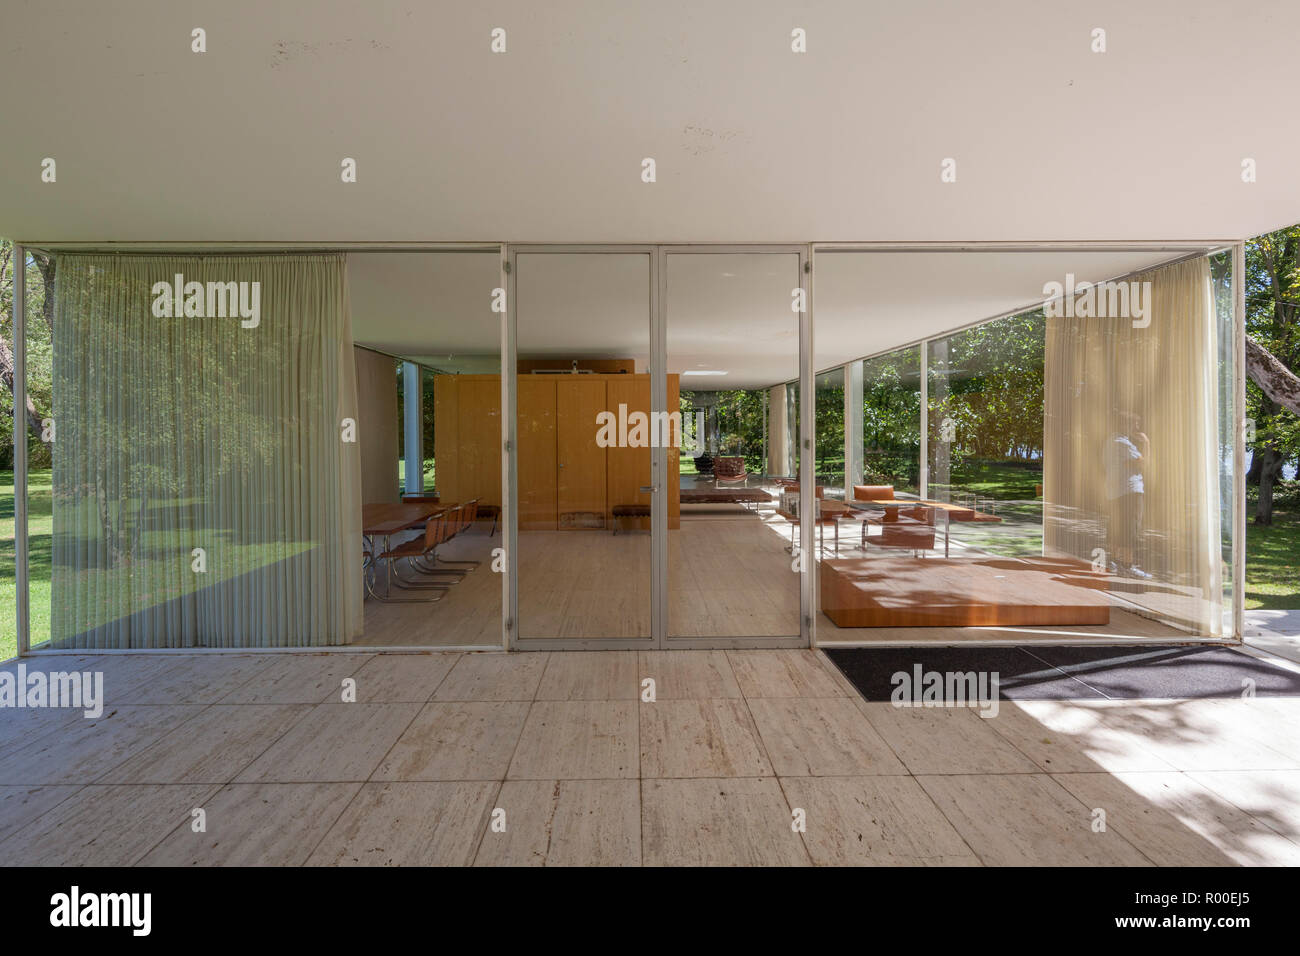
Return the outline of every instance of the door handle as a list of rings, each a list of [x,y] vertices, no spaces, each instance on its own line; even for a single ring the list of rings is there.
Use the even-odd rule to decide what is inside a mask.
[[[649,486],[640,486],[639,490],[641,494],[642,493],[652,493],[658,490],[658,485],[651,485]]]

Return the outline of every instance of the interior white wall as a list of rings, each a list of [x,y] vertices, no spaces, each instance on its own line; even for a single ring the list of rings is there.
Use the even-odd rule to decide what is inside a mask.
[[[396,502],[400,500],[396,469],[398,461],[398,412],[395,359],[363,348],[354,348],[358,400],[357,435],[360,448],[362,496],[362,502]]]

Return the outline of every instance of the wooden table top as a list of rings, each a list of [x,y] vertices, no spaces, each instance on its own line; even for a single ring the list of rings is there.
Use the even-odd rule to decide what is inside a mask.
[[[840,518],[846,518],[855,519],[865,517],[865,513],[839,501],[831,499],[817,499],[819,512],[817,521],[827,523]],[[777,513],[786,520],[797,521],[798,519],[794,514],[778,508]]]
[[[362,530],[363,535],[386,535],[410,528],[424,521],[430,516],[449,507],[450,505],[434,502],[399,504],[400,503],[363,503]]]
[[[920,506],[949,512],[955,515],[959,513],[974,515],[974,511],[968,507],[951,503],[934,501],[926,499],[868,499],[859,501],[859,504],[872,505],[886,507]]]
[[[679,494],[681,503],[735,503],[746,502],[767,503],[773,500],[770,494],[760,489],[736,488],[732,489],[682,489]]]
[[[835,517],[848,517],[852,518],[863,516],[863,512],[837,500],[831,499],[818,499],[819,512],[823,515]]]

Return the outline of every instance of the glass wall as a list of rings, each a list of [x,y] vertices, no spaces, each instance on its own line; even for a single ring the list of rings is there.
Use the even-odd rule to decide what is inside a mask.
[[[48,342],[50,410],[43,425],[52,463],[38,530],[48,529],[49,551],[31,563],[33,638],[55,648],[286,647],[342,644],[359,636],[363,627],[358,458],[355,426],[355,384],[343,255],[185,256],[60,254],[55,258],[53,307],[36,321],[30,352]]]
[[[952,531],[953,538],[996,555],[1033,555],[1042,554],[1043,431],[1045,319],[1040,309],[994,321],[925,343],[928,354],[928,498],[959,505],[1000,520],[958,523]]]
[[[791,253],[669,253],[666,257],[667,368],[670,394],[681,382],[683,414],[693,413],[702,425],[707,461],[684,454],[681,474],[677,477],[681,519],[668,525],[668,640],[792,637],[800,633],[800,578],[790,551],[796,535],[798,483],[792,460],[798,444],[797,390],[790,382],[799,369],[799,315],[792,310],[792,291],[799,288],[799,255]]]
[[[370,646],[502,646],[502,521],[501,312],[493,310],[494,291],[500,284],[499,253],[494,252],[356,253],[348,256],[353,332],[357,348],[358,425],[362,435],[362,504],[367,558],[364,633],[353,642]]]
[[[815,380],[816,396],[816,408],[815,471],[817,484],[824,486],[824,495],[834,499],[842,499],[845,493],[846,457],[846,426],[845,377],[843,368],[835,368],[817,375]]]
[[[421,364],[397,359],[395,366],[399,445],[398,449],[397,478],[399,488],[407,494],[433,490],[436,485],[436,476],[434,450],[436,446],[435,427],[435,378],[438,372]],[[407,473],[407,461],[419,463],[410,477]],[[408,388],[409,382],[415,389]]]
[[[66,648],[270,647],[364,645],[498,646],[502,627],[501,312],[495,309],[497,253],[369,253],[347,256],[64,256],[29,268],[51,290],[48,310],[32,295],[25,347],[32,387],[29,561],[32,645]],[[819,505],[811,551],[821,565],[817,602],[821,640],[1212,638],[1231,634],[1235,413],[1230,271],[1227,254],[1160,265],[1161,253],[834,253],[819,257],[815,469]],[[799,632],[795,499],[799,461],[798,317],[788,299],[799,280],[797,256],[674,252],[665,256],[669,399],[688,444],[668,449],[669,473],[657,478],[634,421],[650,399],[651,254],[519,254],[519,586],[521,638],[648,641],[652,634],[650,488],[664,482],[669,523],[666,634],[675,639],[782,637]],[[408,458],[419,465],[418,490],[404,471]]]
[[[515,259],[518,369],[516,409],[518,492],[518,644],[523,647],[541,640],[593,642],[648,642],[652,636],[650,523],[653,503],[652,446],[665,437],[650,414],[652,393],[649,371],[652,257],[650,253],[519,252]],[[669,524],[676,520],[676,500],[668,494]],[[673,388],[668,407],[676,407],[679,398]],[[676,474],[675,454],[669,468]]]
[[[1160,254],[1082,253],[864,253],[824,256],[818,287],[818,344],[825,362],[828,334],[877,340],[899,327],[929,333],[922,342],[863,361],[863,482],[850,488],[850,512],[839,516],[835,544],[819,548],[819,640],[1085,639],[1218,637],[1231,633],[1227,587],[1232,546],[1232,331],[1226,262],[1197,258],[1159,267]],[[839,422],[846,448],[857,442],[852,416],[841,417],[843,395],[819,386],[836,376],[819,376],[818,426]],[[933,294],[923,275],[944,275],[944,293]],[[856,359],[835,370],[853,388]],[[1008,310],[1018,294],[1021,304],[1047,300],[1045,305]],[[971,299],[965,322],[957,289]]]
[[[921,346],[913,346],[862,361],[863,411],[863,484],[890,485],[901,493],[919,494],[920,488],[921,381],[920,370]]]
[[[498,367],[500,318],[489,307],[498,276],[497,255],[370,253],[254,256],[58,255],[51,270],[52,307],[28,340],[29,350],[50,362],[49,471],[35,475],[27,499],[34,516],[30,550],[33,647],[122,649],[500,644],[501,579],[490,567],[500,501],[499,409],[461,410],[462,437],[449,425],[435,457],[448,463],[433,486],[434,436],[419,423],[435,416],[435,377],[460,381]],[[428,438],[429,484],[421,495],[403,496],[399,466],[406,414]],[[418,392],[402,410],[402,366],[415,367]]]

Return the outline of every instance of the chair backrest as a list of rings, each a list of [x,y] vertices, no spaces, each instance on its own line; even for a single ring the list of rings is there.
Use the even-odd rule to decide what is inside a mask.
[[[442,520],[443,526],[440,538],[440,542],[449,540],[458,532],[461,518],[461,511],[464,506],[458,505],[440,513]]]
[[[918,505],[899,509],[903,515],[925,524],[931,525],[935,525],[937,513],[935,509]]]
[[[853,485],[853,495],[855,500],[867,501],[895,500],[895,491],[893,485]]]
[[[424,541],[426,553],[436,547],[443,539],[444,527],[443,529],[445,512],[436,512],[427,519],[425,527]]]
[[[737,456],[727,456],[714,459],[714,476],[719,479],[738,478],[745,475],[746,471],[743,457]]]
[[[478,501],[480,500],[476,498],[465,503],[462,507],[462,522],[460,530],[470,530],[477,517]]]

